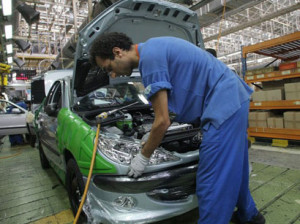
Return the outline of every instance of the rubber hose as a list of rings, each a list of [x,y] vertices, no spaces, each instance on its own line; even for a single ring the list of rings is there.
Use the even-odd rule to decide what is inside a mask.
[[[95,160],[96,156],[97,148],[98,139],[100,130],[100,124],[97,125],[96,137],[95,139],[93,153],[91,162],[88,176],[84,191],[79,208],[78,209],[75,218],[73,222],[73,224],[76,224],[79,218],[83,205],[85,201],[86,197],[90,182],[94,165]]]

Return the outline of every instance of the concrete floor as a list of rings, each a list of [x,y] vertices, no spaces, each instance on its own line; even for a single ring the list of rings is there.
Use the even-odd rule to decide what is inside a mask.
[[[11,148],[6,136],[4,144],[0,145],[0,223],[7,224],[21,224],[30,223],[41,224],[45,223],[50,224],[63,224],[72,223],[74,217],[70,209],[67,193],[64,187],[57,177],[52,169],[44,170],[40,166],[38,150],[27,145],[19,146]],[[255,145],[252,146],[249,155],[252,162],[253,169],[250,180],[250,188],[258,208],[265,215],[268,224],[300,224],[300,148],[283,149],[267,146]],[[186,214],[156,223],[163,224],[189,224],[196,223],[198,215],[197,209]]]

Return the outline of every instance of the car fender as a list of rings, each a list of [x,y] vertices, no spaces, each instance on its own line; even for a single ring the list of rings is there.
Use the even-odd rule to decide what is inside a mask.
[[[96,132],[78,116],[67,108],[62,108],[59,113],[58,116],[57,137],[58,147],[61,153],[66,149],[68,149],[74,157],[83,175],[88,175],[94,145],[94,141]],[[96,158],[94,168],[94,173],[117,173],[116,167],[112,164],[107,161],[99,155],[96,155]]]

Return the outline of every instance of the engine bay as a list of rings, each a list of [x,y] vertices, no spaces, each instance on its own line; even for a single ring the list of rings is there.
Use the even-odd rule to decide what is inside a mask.
[[[109,133],[117,135],[121,138],[136,140],[141,140],[142,142],[146,142],[150,133],[154,119],[154,114],[151,108],[146,109],[142,109],[120,110],[110,115],[106,118],[101,120],[101,133]],[[172,116],[170,116],[171,124],[166,133],[164,137],[160,146],[166,150],[171,152],[174,151],[179,153],[183,153],[199,149],[201,143],[202,137],[199,127],[194,127],[194,125],[190,124],[174,122]],[[97,115],[88,113],[90,114],[83,114],[82,118],[88,123],[93,126],[96,126],[97,121],[96,120]]]

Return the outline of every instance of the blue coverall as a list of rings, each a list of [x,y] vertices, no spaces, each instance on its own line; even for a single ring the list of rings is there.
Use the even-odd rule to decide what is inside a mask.
[[[250,221],[258,212],[249,190],[247,131],[249,100],[252,90],[234,73],[223,63],[209,53],[182,39],[171,37],[158,37],[139,44],[138,49],[140,57],[139,68],[145,88],[145,93],[148,99],[161,89],[168,89],[168,106],[170,111],[176,114],[176,120],[180,122],[200,122],[203,133],[203,140],[200,147],[199,158],[199,164],[196,181],[197,182],[196,191],[198,197],[199,211],[199,224],[228,224],[235,207],[238,206],[240,221]]]

